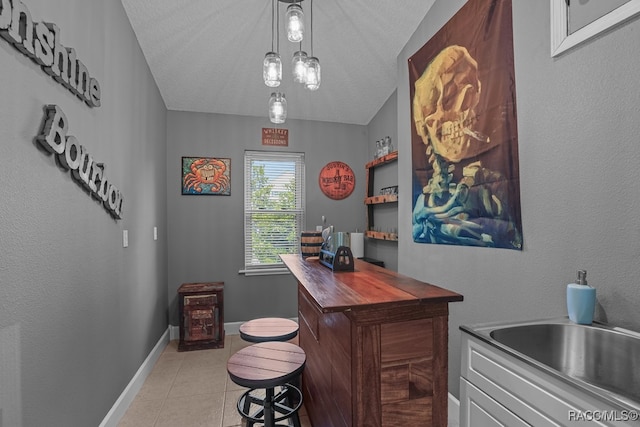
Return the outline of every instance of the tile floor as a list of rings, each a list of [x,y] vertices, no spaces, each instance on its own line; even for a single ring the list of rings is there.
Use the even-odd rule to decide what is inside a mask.
[[[240,395],[246,390],[230,381],[226,369],[226,364],[229,357],[240,349],[250,344],[242,340],[239,335],[226,335],[224,348],[183,352],[177,352],[177,341],[171,341],[164,350],[136,397],[119,423],[119,427],[155,427],[170,426],[193,427],[197,426],[208,427],[235,427],[244,425],[236,407],[236,403]],[[302,427],[312,427],[303,407],[300,418]]]

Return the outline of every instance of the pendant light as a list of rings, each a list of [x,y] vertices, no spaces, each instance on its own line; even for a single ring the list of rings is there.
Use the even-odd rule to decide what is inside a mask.
[[[263,77],[265,85],[269,87],[278,87],[282,79],[282,64],[280,56],[277,48],[274,52],[274,18],[275,12],[274,12],[276,0],[272,0],[272,50],[266,54],[263,63]]]
[[[319,61],[317,57],[308,57],[306,63],[305,88],[311,91],[318,90],[320,85],[321,79],[321,69]]]
[[[281,124],[285,122],[287,114],[287,102],[284,94],[279,92],[273,92],[269,100],[269,117],[271,122],[275,124]]]
[[[286,14],[287,24],[287,37],[289,41],[294,42],[300,42],[303,40],[304,30],[304,14],[301,6],[296,1],[288,6]]]
[[[318,89],[320,85],[321,79],[321,69],[319,61],[317,57],[313,56],[313,0],[310,0],[310,50],[311,56],[308,57],[306,61],[306,66],[305,87],[309,90],[314,91]]]
[[[294,53],[292,62],[292,66],[294,82],[299,83],[306,83],[306,67],[307,53],[302,50],[302,43],[300,43],[300,50]]]

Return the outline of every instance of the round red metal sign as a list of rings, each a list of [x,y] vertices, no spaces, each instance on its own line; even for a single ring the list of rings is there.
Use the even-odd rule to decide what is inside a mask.
[[[335,200],[340,200],[349,196],[353,191],[355,187],[355,175],[352,169],[345,163],[339,161],[335,161],[329,163],[322,168],[319,175],[319,185],[322,192],[328,197]]]

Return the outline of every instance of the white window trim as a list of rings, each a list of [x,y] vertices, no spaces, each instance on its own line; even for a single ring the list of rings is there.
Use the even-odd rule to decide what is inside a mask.
[[[245,269],[239,270],[239,274],[243,274],[246,276],[252,276],[275,275],[287,275],[291,274],[289,270],[285,267],[283,268],[268,268],[260,269],[256,268],[252,269]]]
[[[640,0],[631,0],[582,28],[568,35],[568,8],[566,0],[550,0],[551,10],[551,57],[555,57],[577,45],[586,41],[632,18],[640,13]]]
[[[251,190],[250,188],[251,174],[250,161],[254,159],[265,159],[272,158],[275,160],[281,160],[284,158],[289,158],[298,162],[299,168],[297,171],[297,183],[301,186],[300,193],[297,197],[299,205],[299,210],[301,210],[299,222],[301,231],[305,224],[305,209],[306,205],[305,196],[305,160],[304,153],[284,152],[254,151],[248,150],[245,151],[244,168],[244,177],[245,181],[244,194],[245,201],[243,211],[244,235],[244,268],[239,270],[239,274],[243,274],[246,276],[271,275],[279,275],[290,274],[289,270],[283,264],[259,265],[250,265],[246,262],[247,234],[248,233],[246,216],[247,212],[248,195]]]

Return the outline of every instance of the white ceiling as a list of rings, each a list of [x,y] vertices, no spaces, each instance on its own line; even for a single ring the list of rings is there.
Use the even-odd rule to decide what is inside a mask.
[[[271,50],[271,0],[121,0],[167,108],[173,110],[267,117],[268,97],[273,90],[264,85],[262,78],[262,63],[265,53]],[[280,3],[280,53],[283,59],[283,81],[279,90],[285,93],[288,103],[288,118],[367,125],[395,89],[397,70],[397,56],[435,0],[313,0],[313,55],[318,57],[322,68],[322,82],[319,90],[311,92],[292,81],[290,60],[298,45],[287,41],[283,26],[286,3]],[[308,35],[310,0],[302,0],[307,32],[302,48],[310,54]]]

